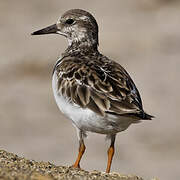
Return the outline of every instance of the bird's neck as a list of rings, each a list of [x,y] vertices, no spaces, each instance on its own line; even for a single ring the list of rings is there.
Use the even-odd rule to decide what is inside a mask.
[[[67,49],[66,49],[65,53],[71,54],[78,53],[88,54],[89,53],[94,53],[98,52],[98,44],[95,40],[87,38],[86,40],[85,38],[80,40],[76,39],[72,40],[74,41],[68,40],[69,44]]]
[[[78,31],[77,33],[73,33],[72,35],[67,38],[68,42],[68,48],[66,50],[67,53],[82,52],[86,53],[87,51],[87,53],[94,52],[98,51],[98,33],[92,33],[91,31],[85,32],[87,31]]]

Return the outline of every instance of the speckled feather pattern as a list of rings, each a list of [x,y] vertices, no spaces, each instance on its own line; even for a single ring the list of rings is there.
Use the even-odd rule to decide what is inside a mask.
[[[62,112],[64,112],[73,122],[77,127],[85,132],[88,131],[106,134],[113,134],[125,130],[132,123],[138,123],[142,119],[148,119],[147,116],[143,110],[140,95],[135,85],[130,77],[123,67],[99,53],[98,51],[89,52],[81,50],[81,52],[69,53],[71,54],[65,53],[63,57],[56,63],[54,74],[56,78],[54,83],[56,87],[54,92],[57,103]],[[68,108],[72,110],[69,112],[62,107],[69,105]],[[62,105],[62,97],[66,98],[66,103]],[[83,111],[88,109],[90,111]],[[74,105],[76,108],[72,108]]]
[[[77,127],[82,131],[88,131],[106,134],[116,134],[116,133],[126,129],[131,123],[136,123],[144,119],[151,119],[152,117],[144,112],[140,95],[134,83],[129,75],[121,65],[98,52],[98,26],[96,21],[92,15],[86,11],[75,9],[66,12],[58,21],[57,26],[61,29],[60,33],[66,34],[66,38],[68,39],[69,45],[65,52],[63,53],[61,58],[56,63],[53,73],[53,89],[56,101],[60,109],[66,116],[70,118],[75,125]],[[68,25],[65,23],[67,19],[73,19],[74,23],[72,25]]]
[[[106,57],[98,53],[93,54],[95,55],[81,55],[73,57],[69,56],[63,58],[57,64],[55,68],[55,72],[58,78],[58,88],[59,92],[64,96],[68,97],[73,103],[77,104],[82,108],[88,108],[97,113],[103,116],[107,113],[112,113],[118,115],[133,113],[138,115],[138,113],[142,112],[142,105],[140,97],[136,87],[130,77],[124,69],[124,68],[115,62],[110,60]]]

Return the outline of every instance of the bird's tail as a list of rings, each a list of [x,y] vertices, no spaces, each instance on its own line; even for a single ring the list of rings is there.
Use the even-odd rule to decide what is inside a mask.
[[[143,111],[142,115],[141,115],[143,120],[153,120],[151,119],[155,117],[153,116],[148,114],[144,112]]]

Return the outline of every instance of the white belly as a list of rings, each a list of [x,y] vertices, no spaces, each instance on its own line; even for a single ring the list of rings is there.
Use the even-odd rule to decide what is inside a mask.
[[[104,134],[110,134],[119,132],[125,130],[130,125],[132,121],[130,120],[124,119],[120,119],[114,116],[115,115],[110,115],[103,117],[98,115],[92,111],[86,108],[81,108],[80,106],[76,105],[73,103],[67,98],[66,98],[60,94],[57,90],[57,80],[56,71],[53,75],[52,82],[53,91],[56,102],[58,106],[62,113],[64,113],[67,117],[71,119],[74,125],[85,132],[88,131]]]

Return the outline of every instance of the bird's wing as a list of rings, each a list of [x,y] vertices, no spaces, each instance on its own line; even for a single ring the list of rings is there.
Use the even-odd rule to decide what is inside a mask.
[[[88,108],[102,116],[108,113],[119,115],[136,114],[143,112],[141,99],[138,91],[135,85],[130,77],[123,67],[117,63],[113,61],[108,60],[107,58],[101,59],[97,61],[90,61],[83,59],[72,57],[66,57],[60,63],[56,65],[56,71],[58,78],[58,91],[62,94],[70,99],[70,101],[78,105],[83,108]]]

